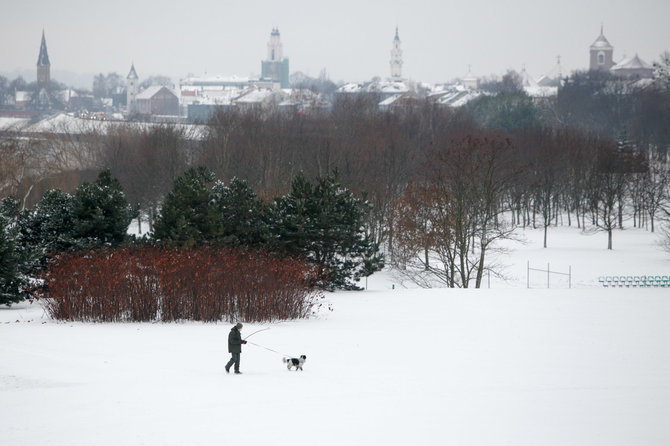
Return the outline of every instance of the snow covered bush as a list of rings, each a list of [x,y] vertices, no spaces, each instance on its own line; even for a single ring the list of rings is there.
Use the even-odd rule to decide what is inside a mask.
[[[151,247],[136,247],[61,254],[50,263],[45,275],[45,305],[48,313],[55,319],[105,322],[116,321],[163,321],[196,320],[204,321],[239,320],[254,322],[301,318],[308,317],[321,294],[307,287],[312,272],[305,263],[289,258],[279,258],[260,251],[252,252],[227,248],[202,248],[186,249]]]

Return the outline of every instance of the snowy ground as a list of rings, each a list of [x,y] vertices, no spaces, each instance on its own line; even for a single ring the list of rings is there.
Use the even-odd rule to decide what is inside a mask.
[[[297,444],[334,445],[634,445],[670,445],[670,289],[604,289],[598,286],[598,275],[670,274],[670,255],[657,248],[655,235],[635,229],[615,233],[613,251],[606,251],[606,235],[581,236],[577,229],[555,228],[550,234],[548,249],[541,249],[541,231],[526,231],[526,245],[512,244],[505,281],[492,279],[490,289],[460,290],[405,288],[387,272],[372,277],[365,292],[327,294],[332,311],[326,309],[313,319],[266,325],[246,324],[243,335],[270,326],[248,340],[285,354],[309,356],[303,372],[287,372],[279,354],[248,344],[242,354],[242,376],[226,375],[223,368],[228,358],[225,341],[231,324],[105,324],[59,323],[48,319],[37,303],[0,309],[0,443],[4,445],[274,445]],[[533,289],[526,289],[527,260],[533,268],[550,266],[560,271],[573,267],[573,289],[558,280],[547,290],[545,275],[532,276]]]

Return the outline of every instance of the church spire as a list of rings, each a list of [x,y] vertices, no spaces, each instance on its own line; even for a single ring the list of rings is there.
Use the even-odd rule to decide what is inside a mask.
[[[44,30],[43,30],[39,55],[38,57],[37,66],[50,66],[50,64],[47,49]]]
[[[137,103],[136,99],[138,92],[138,79],[139,79],[134,66],[134,62],[131,63],[131,67],[126,79],[126,98],[127,114],[132,115],[137,112]]]
[[[138,79],[138,75],[137,74],[134,65],[134,61],[132,64],[131,62],[131,66],[128,76],[127,74],[127,79],[133,79],[137,80]]]
[[[37,64],[37,82],[40,87],[47,87],[50,81],[50,63],[47,48],[44,30],[43,29],[40,48]]]
[[[391,71],[391,80],[398,81],[402,79],[402,68],[403,62],[402,55],[401,42],[399,37],[398,26],[396,26],[396,30],[392,48],[391,53],[390,65]]]

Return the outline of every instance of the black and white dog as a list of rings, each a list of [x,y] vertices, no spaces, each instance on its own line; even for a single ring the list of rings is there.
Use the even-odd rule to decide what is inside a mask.
[[[299,370],[303,371],[302,367],[306,360],[306,355],[302,355],[298,358],[283,358],[283,362],[287,364],[287,368],[289,371],[292,370],[292,367],[296,367],[296,371]]]

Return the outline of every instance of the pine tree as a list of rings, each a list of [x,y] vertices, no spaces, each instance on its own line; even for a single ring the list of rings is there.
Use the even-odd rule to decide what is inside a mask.
[[[78,246],[74,234],[73,207],[73,196],[57,189],[48,190],[32,211],[23,211],[19,216],[19,223],[21,235],[20,240],[27,261],[31,263],[31,268],[39,268],[44,266],[50,254],[65,251]]]
[[[383,258],[378,253],[378,249],[365,232],[365,222],[370,210],[370,205],[363,200],[354,197],[352,193],[341,185],[336,171],[332,176],[318,178],[314,187],[301,173],[294,179],[290,193],[284,197],[276,199],[272,211],[271,223],[274,240],[280,249],[291,254],[304,256],[319,269],[321,281],[318,285],[326,289],[357,289],[356,283],[361,277],[369,275],[383,267]]]
[[[120,182],[112,176],[110,170],[103,170],[94,183],[85,183],[76,190],[72,204],[73,235],[81,246],[97,246],[103,244],[118,245],[127,239],[127,230],[132,220],[136,215],[127,201],[123,192]]]
[[[191,246],[209,243],[218,239],[222,232],[221,224],[214,205],[211,186],[214,181],[214,173],[203,167],[189,169],[183,176],[177,179],[165,199],[159,215],[155,223],[153,236],[156,241],[179,246]]]
[[[24,299],[22,288],[24,281],[20,272],[21,259],[17,246],[18,228],[16,224],[16,218],[18,211],[18,202],[10,198],[5,198],[0,203],[0,305],[9,305],[20,302]]]
[[[228,187],[219,181],[212,188],[213,199],[216,210],[222,226],[222,232],[220,236],[220,242],[225,245],[234,246],[241,245],[251,247],[265,246],[269,238],[269,230],[266,218],[265,205],[251,189],[246,181],[234,178]]]

